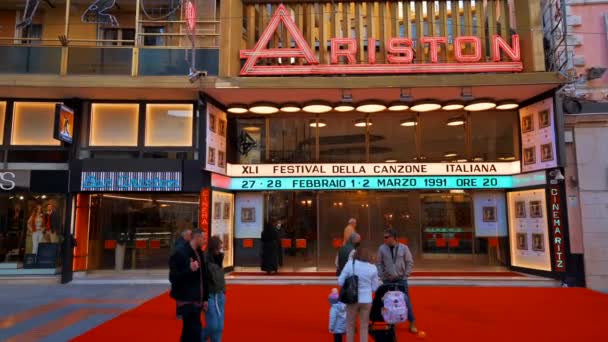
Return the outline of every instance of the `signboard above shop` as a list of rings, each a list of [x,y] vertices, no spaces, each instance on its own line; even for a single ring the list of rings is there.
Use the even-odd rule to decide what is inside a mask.
[[[81,173],[81,191],[174,191],[181,191],[182,185],[181,172],[90,172],[86,171]]]

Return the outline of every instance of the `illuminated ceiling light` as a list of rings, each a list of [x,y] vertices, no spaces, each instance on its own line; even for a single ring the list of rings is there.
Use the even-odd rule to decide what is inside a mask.
[[[485,160],[481,157],[476,157],[472,159],[474,160],[472,161],[477,162],[482,162]]]
[[[342,104],[337,104],[334,108],[335,111],[340,112],[347,112],[352,111],[356,108],[354,106],[349,104],[341,103]]]
[[[501,110],[507,110],[514,109],[519,107],[519,105],[516,101],[512,100],[504,100],[506,101],[502,101],[497,104],[496,109]]]
[[[444,157],[449,158],[458,156],[458,154],[454,152],[446,152],[444,155]]]
[[[438,102],[439,101],[432,100],[428,99],[430,100],[425,100],[417,101],[414,105],[410,107],[410,110],[417,112],[426,112],[436,110],[442,107]]]
[[[486,99],[481,99],[470,102],[463,108],[467,111],[481,111],[488,110],[492,109],[496,107],[496,103],[494,101]]]
[[[385,161],[387,163],[396,163],[397,161],[398,160],[390,159]]]
[[[371,126],[372,124],[372,122],[370,120],[369,122],[365,119],[356,119],[355,122],[354,126],[357,127],[362,127]]]
[[[303,111],[309,113],[315,113],[317,114],[322,113],[326,113],[332,110],[333,108],[332,106],[327,103],[319,101],[315,101],[308,104],[302,108]]]
[[[288,104],[283,104],[280,109],[280,111],[284,112],[293,113],[298,112],[301,110],[299,106],[297,104],[291,103],[286,103]]]
[[[252,105],[249,109],[250,112],[257,114],[273,114],[278,112],[280,110],[275,105],[268,103],[257,103]]]
[[[467,159],[460,159],[456,160],[456,162],[461,163],[467,162]]]
[[[513,156],[509,156],[507,157],[499,157],[498,159],[502,161],[513,161],[517,159]]]
[[[445,103],[442,108],[444,110],[448,111],[459,110],[463,108],[464,106],[465,105],[461,102],[457,101],[451,101],[446,103]]]
[[[324,120],[317,120],[319,121],[314,120],[310,120],[309,125],[310,127],[314,127],[314,128],[318,127],[320,128],[328,126]]]
[[[246,106],[243,104],[233,104],[228,107],[227,111],[234,114],[242,114],[247,112],[248,111],[247,106]]]
[[[400,125],[406,127],[412,127],[417,125],[417,122],[415,117],[410,117],[406,119],[400,121]]]
[[[408,105],[405,103],[400,101],[398,102],[394,102],[390,104],[389,105],[388,110],[391,111],[404,111],[408,109],[409,109],[409,105]]]
[[[383,104],[376,102],[366,102],[359,104],[356,108],[357,112],[370,113],[375,113],[380,112],[386,110],[387,107]]]
[[[448,126],[461,126],[465,124],[465,120],[464,117],[456,117],[448,120],[446,124]]]
[[[261,128],[256,126],[248,126],[243,128],[243,131],[250,133],[256,133],[261,131]]]

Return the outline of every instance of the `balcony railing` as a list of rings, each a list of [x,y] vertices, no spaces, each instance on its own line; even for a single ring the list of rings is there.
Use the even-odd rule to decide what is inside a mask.
[[[21,74],[25,73],[44,74],[59,74],[61,63],[61,47],[37,46],[0,46],[0,73],[12,73]]]

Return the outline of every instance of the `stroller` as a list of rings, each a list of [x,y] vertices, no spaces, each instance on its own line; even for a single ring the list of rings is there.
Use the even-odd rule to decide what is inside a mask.
[[[382,299],[386,292],[391,291],[400,291],[405,293],[405,286],[393,283],[385,283],[377,289],[374,296],[370,313],[369,334],[372,337],[373,341],[380,342],[397,342],[397,339],[395,325],[386,324],[382,315],[382,309],[384,304]]]

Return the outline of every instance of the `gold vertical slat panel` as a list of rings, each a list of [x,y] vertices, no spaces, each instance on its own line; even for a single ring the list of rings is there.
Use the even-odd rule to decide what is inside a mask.
[[[398,10],[398,2],[392,1],[391,0],[389,8],[390,14],[389,13],[390,19],[390,32],[389,37],[399,37],[400,35],[399,17]]]
[[[500,34],[506,39],[507,39],[509,43],[511,43],[510,24],[510,11],[509,4],[508,0],[500,0],[500,10],[501,14],[500,16],[501,30]]]
[[[410,11],[410,1],[403,1],[402,4],[403,28],[404,26],[404,37],[410,37],[411,28]]]
[[[385,2],[378,2],[378,14],[379,24],[378,29],[379,27],[378,37],[380,46],[379,47],[379,51],[377,57],[378,63],[384,63],[385,59],[385,43],[387,35],[386,31],[387,29],[387,19],[386,15],[387,3]]]
[[[424,44],[420,43],[420,39],[424,34],[424,13],[423,11],[422,2],[418,1],[415,4],[415,21],[417,37],[416,56],[416,61],[421,62],[421,63],[425,62],[424,53]]]
[[[312,3],[307,3],[305,6],[306,10],[305,15],[305,37],[311,49],[315,52],[316,50],[315,26],[314,4]]]
[[[451,10],[450,15],[452,20],[453,30],[453,36],[455,37],[462,36],[463,34],[461,30],[461,23],[459,1],[452,1],[451,4]]]
[[[279,46],[280,36],[282,27],[280,25],[275,31],[272,38],[271,43],[272,41],[272,47],[274,48],[278,48]],[[271,7],[271,10],[270,17],[275,14],[276,10],[277,10],[278,6],[273,4]]]
[[[339,32],[340,30],[339,17],[339,4],[337,3],[333,3],[329,5],[331,6],[332,11],[330,14],[330,37],[338,37],[340,36]]]
[[[439,35],[443,37],[448,37],[448,28],[447,3],[443,1],[439,3],[439,12],[440,30]],[[441,45],[440,61],[447,62],[448,60],[448,44]]]
[[[354,16],[355,22],[355,35],[357,43],[357,59],[361,64],[365,59],[364,43],[363,24],[363,4],[360,2],[355,2],[355,12]]]
[[[488,23],[488,41],[487,45],[489,49],[490,43],[494,35],[497,34],[497,11],[496,9],[497,1],[493,0],[487,0],[486,14]],[[488,54],[489,56],[491,53],[489,50]]]
[[[280,37],[281,45],[283,48],[287,48],[291,47],[291,45],[289,35],[286,27],[282,22],[280,26],[281,28],[280,34],[281,33]],[[285,7],[288,13],[290,13],[290,8],[286,6],[287,7]]]
[[[350,22],[349,17],[350,3],[346,2],[342,2],[344,3],[341,3],[342,9],[342,26],[341,24],[342,30],[342,38],[346,38],[350,37]]]
[[[485,12],[483,2],[479,0],[475,2],[475,9],[476,25],[477,35],[481,41],[482,61],[486,60],[487,53],[486,49],[487,43],[486,45],[485,22]]]
[[[435,21],[436,19],[435,6],[434,1],[426,1],[427,7],[427,15],[428,31],[428,35],[431,37],[437,36]]]
[[[297,4],[294,11],[295,15],[295,21],[296,25],[301,33],[305,35],[304,26],[304,9],[302,5],[303,4]],[[302,58],[298,58],[296,64],[300,64],[299,65],[303,64],[303,62]]]
[[[464,34],[467,36],[472,36],[473,34],[473,16],[471,3],[469,0],[465,0],[464,3]],[[470,46],[466,46],[465,51],[469,54],[470,54],[472,50]]]
[[[375,3],[369,2],[368,1],[365,5],[366,14],[367,30],[367,36],[368,38],[373,37],[371,38],[376,38],[377,26],[374,15],[375,11]],[[368,51],[372,49],[375,51],[376,47],[374,43],[374,45],[370,45],[368,41]]]
[[[318,8],[319,36],[320,62],[324,64],[329,63],[328,56],[327,46],[328,36],[328,32],[330,28],[329,20],[331,11],[331,4],[327,3],[322,5],[320,3]]]
[[[247,21],[247,41],[246,43],[247,49],[252,49],[256,42],[256,38],[255,34],[256,28],[256,10],[254,5],[247,5],[246,9]]]

